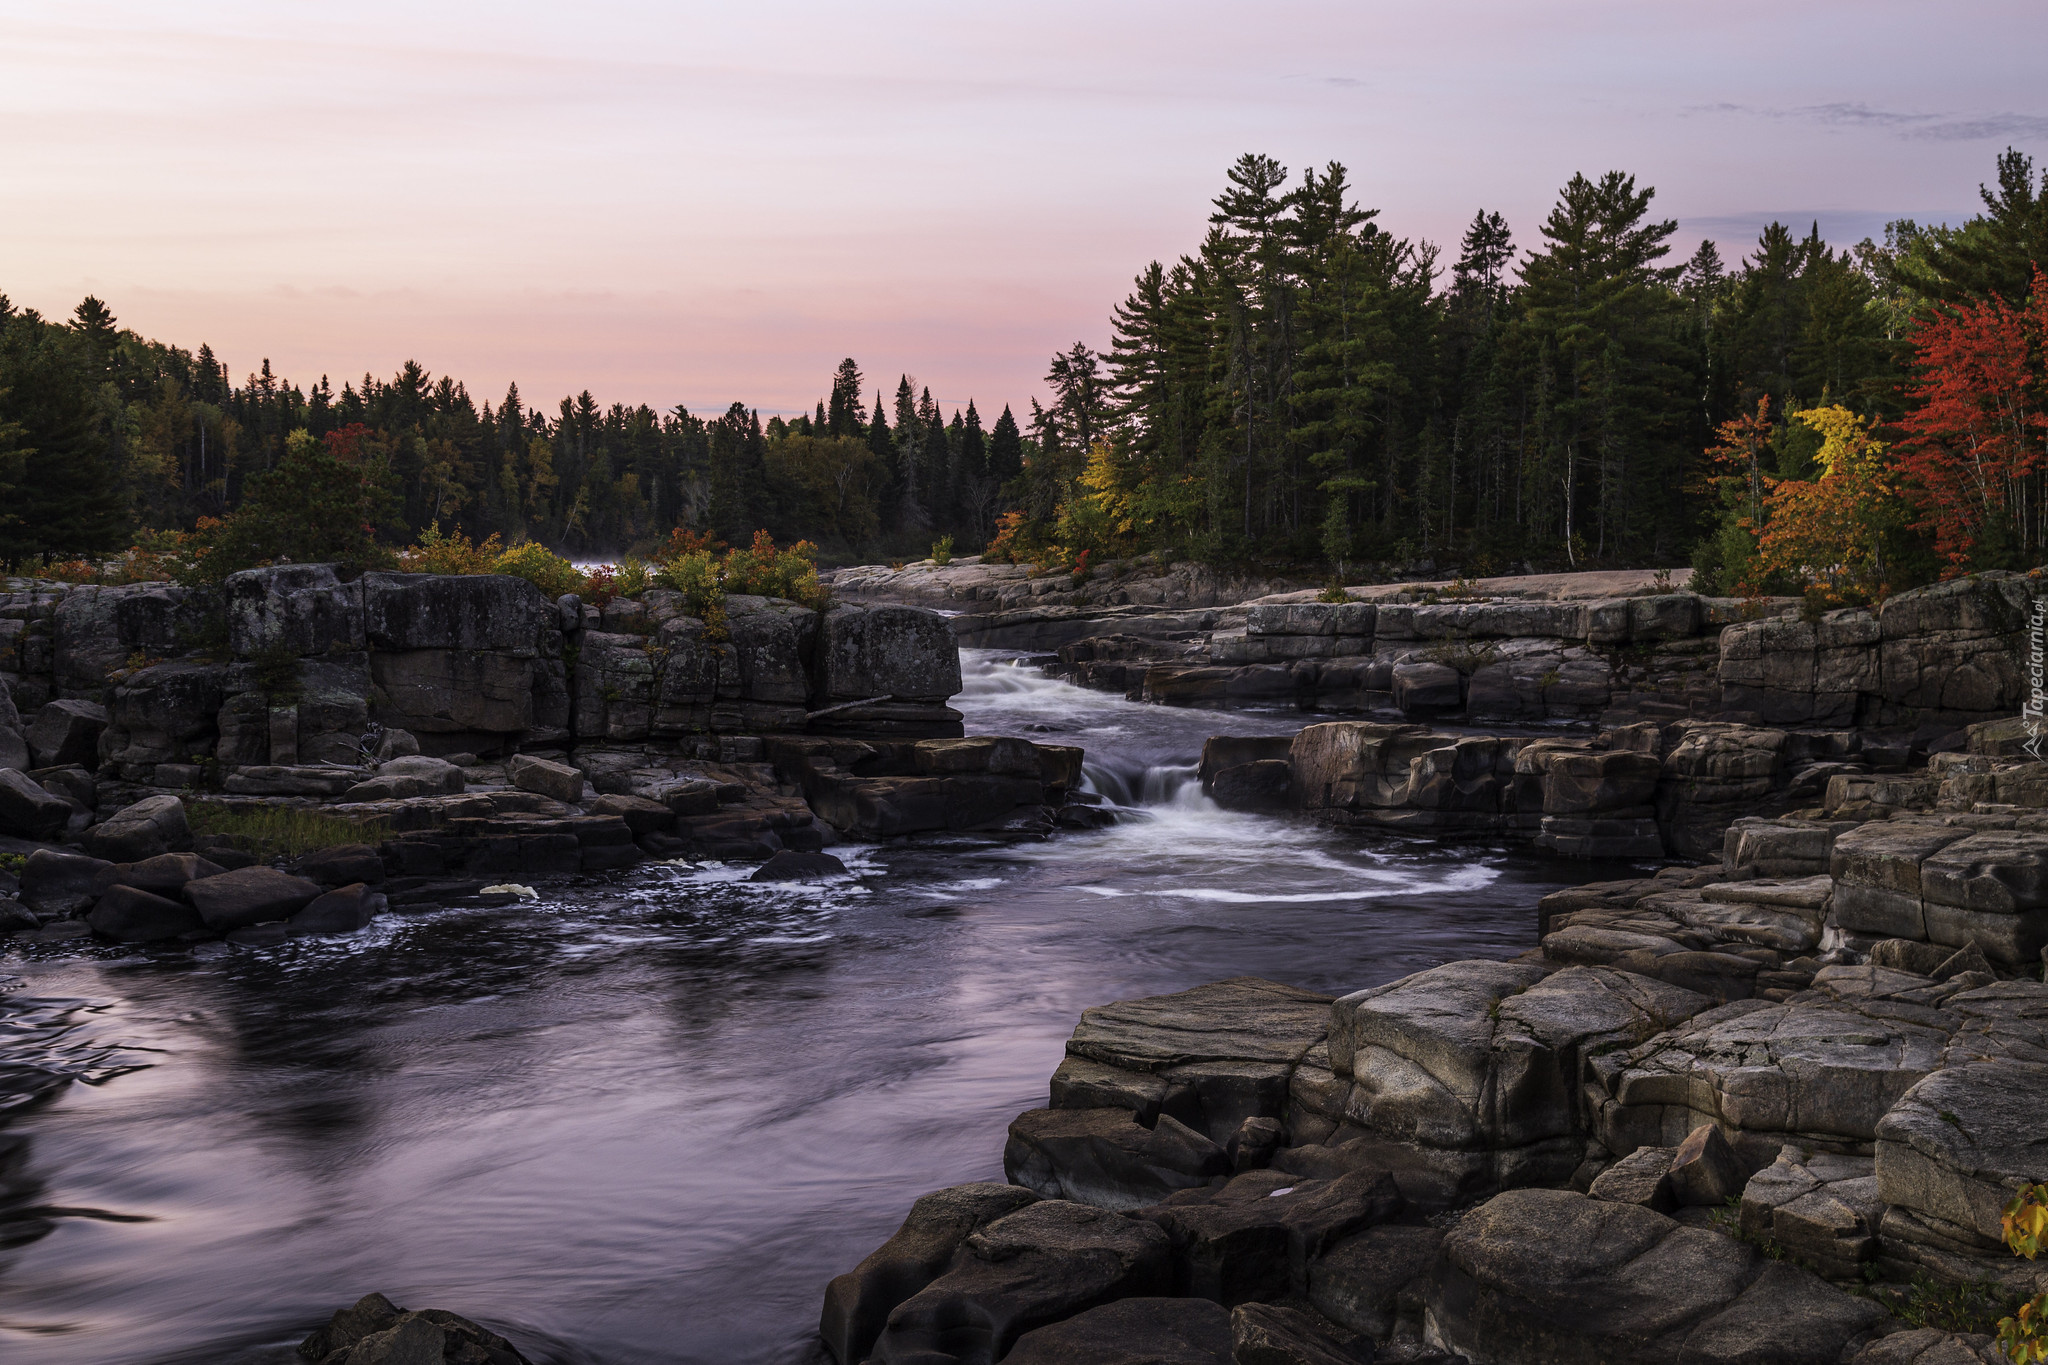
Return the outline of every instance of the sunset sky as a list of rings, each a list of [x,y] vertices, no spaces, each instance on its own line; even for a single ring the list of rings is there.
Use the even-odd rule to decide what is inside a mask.
[[[950,409],[974,396],[988,414],[1040,391],[1048,353],[1077,339],[1106,345],[1109,312],[1144,263],[1193,248],[1226,167],[1242,151],[1267,151],[1291,167],[1340,159],[1387,229],[1449,247],[1478,207],[1502,210],[1526,247],[1563,180],[1618,167],[1659,188],[1655,209],[1679,220],[1681,251],[1712,236],[1732,263],[1773,215],[1849,244],[1895,217],[1961,221],[2008,143],[2048,161],[2048,5],[2013,3],[1368,3],[698,4],[358,3],[0,3],[0,292],[58,315],[95,292],[138,332],[191,347],[208,340],[239,378],[265,358],[297,381],[389,373],[409,356],[493,399],[515,378],[531,401],[589,387],[600,401],[807,411],[845,354],[888,388],[908,369]]]

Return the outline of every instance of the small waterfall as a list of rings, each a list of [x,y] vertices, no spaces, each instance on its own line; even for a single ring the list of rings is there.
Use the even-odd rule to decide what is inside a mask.
[[[1085,789],[1100,795],[1117,806],[1128,808],[1171,806],[1190,810],[1212,808],[1213,804],[1202,794],[1196,763],[1120,763],[1110,757],[1085,759],[1083,766]]]

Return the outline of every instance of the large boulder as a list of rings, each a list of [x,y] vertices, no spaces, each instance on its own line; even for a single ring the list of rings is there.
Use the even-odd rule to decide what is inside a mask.
[[[314,1365],[445,1365],[529,1365],[511,1341],[469,1320],[441,1309],[405,1310],[394,1305],[384,1295],[372,1293],[349,1308],[337,1311],[329,1321],[298,1346],[297,1355]]]
[[[2019,711],[2025,692],[2023,635],[2032,606],[2031,587],[2025,574],[1990,571],[1904,592],[1887,600],[1879,610],[1881,695],[1900,720],[1939,720],[1961,725],[1988,720]]]
[[[529,654],[468,649],[411,649],[372,652],[369,672],[381,699],[376,713],[381,723],[422,735],[474,732],[503,735],[524,732],[534,723],[537,661]]]
[[[229,649],[240,657],[268,654],[310,655],[360,651],[365,647],[362,584],[341,582],[332,564],[290,564],[236,572],[224,581],[222,596],[227,617]]]
[[[271,921],[287,920],[321,896],[323,890],[315,883],[260,864],[189,883],[184,894],[199,913],[207,928],[221,934]]]
[[[188,762],[193,754],[209,752],[215,739],[217,718],[224,699],[228,666],[192,661],[176,661],[152,666],[130,675],[114,689],[109,705],[109,727],[101,742],[104,762],[123,770],[123,775],[162,762]]]
[[[160,659],[183,652],[202,628],[212,594],[158,582],[117,586],[80,586],[66,590],[54,607],[52,627],[52,670],[58,690],[73,693],[95,693],[106,686],[109,675],[123,668],[136,654]]]
[[[1926,936],[1930,942],[1953,948],[1975,947],[1991,960],[2009,969],[2036,962],[2048,942],[2048,833],[2025,831],[1982,831],[1931,852],[1920,864],[1920,884]]]
[[[745,699],[756,706],[778,705],[801,709],[806,704],[811,688],[808,665],[819,631],[819,614],[797,603],[782,599],[733,594],[726,599],[727,626]]]
[[[1136,1209],[1158,1202],[1176,1191],[1199,1186],[1228,1172],[1231,1164],[1226,1149],[1169,1115],[1159,1114],[1148,1129],[1121,1108],[1033,1109],[1019,1115],[1010,1126],[1004,1153],[1004,1172],[1011,1181],[1048,1198],[1069,1200],[1110,1209]]]
[[[870,1359],[877,1365],[939,1365],[943,1362],[980,1363],[1001,1359],[1024,1333],[1120,1298],[1166,1294],[1171,1277],[1169,1239],[1157,1227],[1122,1215],[1065,1201],[1040,1201],[969,1234],[949,1269],[890,1313]]]
[[[866,1359],[893,1308],[942,1274],[966,1238],[990,1222],[1035,1202],[1037,1195],[1013,1185],[982,1183],[947,1188],[919,1198],[897,1232],[852,1270],[833,1279],[827,1287],[819,1333],[839,1365],[857,1365]]]
[[[183,803],[178,797],[167,794],[147,797],[115,813],[94,827],[86,837],[87,849],[95,856],[114,862],[139,862],[165,853],[190,850],[191,833]]]
[[[1900,820],[1871,822],[1838,835],[1831,854],[1831,871],[1835,884],[1830,921],[1850,933],[1881,938],[1928,939],[1922,886],[1921,864],[1948,845],[1964,840],[1970,833],[1968,829]]]
[[[289,917],[288,932],[295,936],[327,935],[350,933],[367,927],[373,919],[389,907],[385,895],[362,883],[354,883],[321,894]]]
[[[0,834],[31,840],[49,840],[64,829],[72,814],[71,802],[47,791],[18,769],[0,769]]]
[[[1311,1266],[1337,1243],[1400,1212],[1405,1202],[1388,1172],[1362,1168],[1330,1179],[1305,1178],[1273,1170],[1248,1171],[1219,1188],[1182,1189],[1137,1214],[1165,1230],[1173,1242],[1177,1292],[1230,1304],[1306,1292]]]
[[[1703,1123],[1717,1123],[1753,1168],[1767,1164],[1788,1140],[1824,1148],[1873,1142],[1879,1121],[1907,1090],[1939,1067],[1949,1034],[1938,1022],[1915,1022],[1927,1013],[1883,997],[1882,988],[1925,986],[1925,980],[1892,973],[1874,982],[1880,991],[1871,998],[1806,999],[1785,1003],[1738,998],[1632,1049],[1594,1057],[1590,1069],[1606,1097],[1600,1102],[1597,1137],[1612,1151],[1627,1152],[1644,1145],[1677,1145]],[[1825,968],[1815,979],[1823,987],[1838,973],[1861,976],[1867,985],[1880,968]]]
[[[1247,976],[1180,991],[1086,1009],[1066,1047],[1069,1057],[1091,1062],[1137,1086],[1160,1085],[1161,1107],[1221,1146],[1251,1117],[1281,1117],[1288,1109],[1290,1084],[1299,1068],[1307,1067],[1328,1032],[1331,1002],[1328,996]]]
[[[819,627],[814,694],[826,704],[868,699],[892,699],[940,703],[962,690],[957,641],[944,618],[932,611],[901,606],[837,606],[825,613]]]
[[[212,861],[192,852],[167,852],[138,861],[116,864],[99,873],[94,885],[102,889],[114,886],[126,886],[168,898],[178,898],[187,883],[209,876],[217,875],[227,869]]]
[[[2005,1057],[1983,1057],[1952,1065],[1918,1080],[1877,1124],[1875,1172],[1879,1196],[1889,1208],[1884,1229],[1885,1237],[2002,1259],[2001,1213],[2023,1184],[2043,1178],[2042,1135],[2048,1132],[2048,1065]]]
[[[525,579],[499,574],[452,576],[379,572],[367,574],[361,580],[366,639],[372,651],[397,652],[421,650],[484,651],[533,658],[540,652],[542,632],[556,630],[556,609]]]
[[[90,769],[98,765],[100,737],[108,725],[108,710],[97,703],[80,699],[58,699],[41,708],[27,734],[27,741],[36,767],[80,766]]]
[[[1768,1238],[1794,1259],[1834,1279],[1852,1278],[1877,1254],[1879,1226],[1885,1209],[1870,1157],[1810,1152],[1789,1143],[1770,1167],[1756,1173],[1745,1183],[1740,1200],[1740,1232],[1758,1244]]]
[[[413,798],[423,796],[459,794],[465,790],[465,779],[460,768],[442,759],[417,754],[388,760],[379,764],[373,777],[350,788],[343,796],[347,801],[374,801]]]
[[[1143,1297],[1116,1301],[1023,1334],[1004,1360],[1005,1365],[1235,1365],[1230,1312],[1218,1304],[1204,1299]]]
[[[37,765],[33,759],[25,730],[10,687],[4,676],[0,676],[0,768],[26,770]]]
[[[1721,853],[1728,827],[1739,817],[1770,813],[1784,786],[1784,753],[1788,739],[1785,731],[1718,722],[1683,722],[1679,740],[1666,752],[1656,800],[1658,819],[1671,852],[1680,857],[1708,859]]]
[[[168,940],[202,931],[205,927],[198,913],[190,905],[126,885],[117,885],[107,889],[85,920],[95,933],[118,942],[141,943]]]
[[[1333,1321],[1377,1339],[1385,1340],[1394,1330],[1403,1294],[1424,1279],[1436,1259],[1445,1233],[1441,1228],[1424,1225],[1386,1224],[1366,1229],[1336,1244],[1309,1267],[1308,1297],[1317,1310]]]
[[[586,778],[582,771],[567,765],[526,755],[515,755],[508,764],[508,772],[514,787],[567,803],[577,803],[583,799]]]
[[[106,885],[101,878],[115,867],[107,860],[44,848],[30,854],[20,874],[19,898],[28,908],[46,919],[75,917],[94,904]]]
[[[1846,1345],[1877,1332],[1886,1315],[1872,1300],[1851,1296],[1792,1264],[1767,1259],[1757,1248],[1705,1229],[1689,1227],[1644,1207],[1593,1200],[1571,1191],[1526,1189],[1503,1193],[1466,1215],[1447,1237],[1428,1294],[1428,1324],[1445,1347],[1477,1365],[1573,1365],[1590,1360],[1622,1365],[1662,1365],[1678,1359],[1703,1365],[1836,1365]]]
[[[1409,1196],[1448,1200],[1477,1190],[1570,1176],[1582,1155],[1590,1117],[1584,1111],[1580,1075],[1586,1061],[1659,1035],[1709,1006],[1706,997],[1652,978],[1601,967],[1573,967],[1558,971],[1541,962],[1455,962],[1340,999],[1333,1007],[1329,1054],[1333,1074],[1353,1081],[1342,1111],[1346,1122],[1415,1148],[1436,1186],[1426,1192],[1403,1185]]]

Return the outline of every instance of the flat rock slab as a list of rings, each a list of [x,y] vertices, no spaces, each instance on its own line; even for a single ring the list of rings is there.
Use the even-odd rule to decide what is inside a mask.
[[[1940,1067],[1947,1030],[1834,1002],[1803,1000],[1785,1003],[1739,1000],[1717,1007],[1635,1049],[1595,1059],[1594,1070],[1612,1098],[1600,1111],[1600,1138],[1612,1151],[1680,1142],[1702,1123],[1717,1123],[1756,1166],[1766,1163],[1784,1141],[1802,1138],[1869,1143],[1875,1137],[1878,1121],[1913,1084]]]
[[[1995,1057],[1950,1066],[1917,1082],[1878,1123],[1875,1168],[1879,1193],[1886,1205],[1906,1210],[1954,1243],[1992,1253],[2001,1249],[2001,1213],[2023,1182],[2040,1179],[2048,1152],[2048,1066]]]
[[[1429,1323],[1446,1346],[1477,1365],[1572,1365],[1591,1359],[1618,1365],[1773,1361],[1778,1365],[1835,1365],[1847,1344],[1871,1332],[1886,1315],[1878,1304],[1843,1293],[1807,1271],[1765,1258],[1756,1248],[1707,1230],[1687,1227],[1644,1207],[1593,1200],[1569,1191],[1531,1189],[1506,1192],[1467,1214],[1448,1235],[1428,1293]]]
[[[1127,1070],[1150,1072],[1197,1062],[1246,1061],[1294,1064],[1326,1036],[1332,997],[1258,978],[1240,977],[1171,994],[1088,1008],[1067,1045],[1068,1053]]]

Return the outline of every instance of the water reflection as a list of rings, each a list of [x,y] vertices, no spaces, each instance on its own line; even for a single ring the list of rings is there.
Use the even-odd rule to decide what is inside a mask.
[[[501,910],[396,916],[357,938],[161,959],[122,954],[9,964],[27,997],[72,1000],[62,1040],[103,1067],[145,1068],[67,1091],[6,1130],[17,1152],[0,1163],[18,1206],[89,1208],[153,1221],[50,1217],[43,1236],[0,1253],[0,1353],[12,1362],[288,1361],[294,1340],[337,1306],[375,1288],[404,1303],[447,1306],[507,1328],[541,1358],[631,1363],[806,1361],[823,1284],[887,1236],[917,1193],[961,1180],[999,1178],[1003,1127],[1041,1097],[1077,1014],[1089,1004],[1249,972],[1335,992],[1380,982],[1454,956],[1518,952],[1532,940],[1534,899],[1588,873],[1508,853],[1376,840],[1214,808],[1188,780],[1208,731],[1288,733],[1301,718],[1140,708],[973,655],[963,705],[975,730],[1066,737],[1091,749],[1090,780],[1140,815],[1111,829],[1011,847],[963,837],[850,852],[851,877],[825,886],[753,885],[734,867],[650,867],[552,889],[545,899]]]

